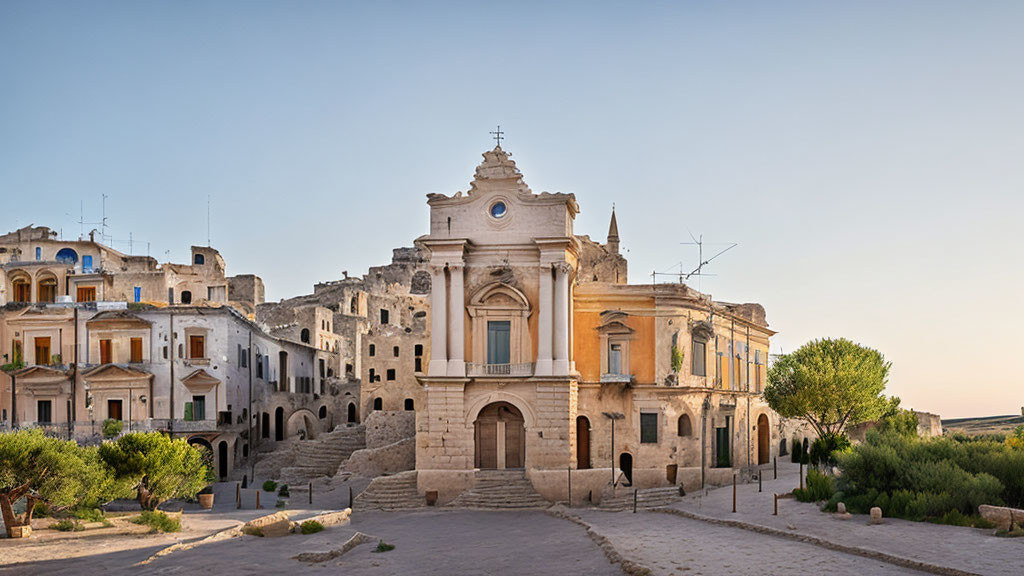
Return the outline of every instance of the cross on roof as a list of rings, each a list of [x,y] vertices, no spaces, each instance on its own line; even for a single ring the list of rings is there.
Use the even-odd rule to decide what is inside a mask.
[[[500,125],[498,125],[496,131],[492,131],[489,133],[493,136],[497,143],[497,147],[500,148],[500,143],[503,138],[501,135],[505,133],[500,130]]]

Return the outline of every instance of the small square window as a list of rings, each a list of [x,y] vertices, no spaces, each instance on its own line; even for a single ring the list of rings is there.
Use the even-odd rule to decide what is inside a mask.
[[[396,370],[394,369],[388,369],[386,372],[386,380],[389,381],[394,381],[396,378]]]
[[[389,311],[386,309],[381,309],[380,312],[380,323],[383,324],[388,324],[389,322]]]
[[[368,348],[368,355],[371,357],[375,356],[375,352],[376,350],[375,345],[371,343]]]

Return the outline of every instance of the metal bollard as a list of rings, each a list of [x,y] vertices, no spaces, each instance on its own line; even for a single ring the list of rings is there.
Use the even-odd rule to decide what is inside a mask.
[[[310,505],[312,505],[312,481],[310,481],[309,484],[309,498],[308,500]]]
[[[241,491],[240,484],[236,483],[236,508],[239,509],[241,508]]]
[[[572,505],[572,484],[571,480],[572,478],[571,471],[571,467],[567,467],[568,481],[568,506],[571,507]]]
[[[737,508],[736,510],[737,494],[737,476],[734,472],[733,481],[733,499],[732,512],[736,514]]]
[[[774,510],[773,515],[776,516],[778,515],[778,495],[776,492],[774,495]]]
[[[799,480],[799,488],[802,490],[804,487],[804,479],[803,464],[801,461],[800,465]]]
[[[762,491],[762,474],[759,474],[758,477],[758,492],[761,493]]]
[[[773,479],[777,479],[777,457],[773,457]]]
[[[635,488],[634,491],[633,512],[634,513],[636,513],[637,509],[637,499],[638,489]]]
[[[256,496],[256,509],[260,509],[261,508],[260,503],[260,499],[261,491],[257,489]]]
[[[349,486],[349,492],[348,497],[349,495],[348,502],[348,507],[350,508],[352,507],[353,495],[352,488],[353,487]]]

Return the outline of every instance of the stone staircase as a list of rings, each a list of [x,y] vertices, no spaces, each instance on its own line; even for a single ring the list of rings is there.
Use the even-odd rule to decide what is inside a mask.
[[[426,505],[424,497],[419,495],[417,488],[417,471],[407,471],[388,476],[381,476],[374,479],[366,489],[355,497],[353,507],[354,511],[379,510],[403,510],[422,507]]]
[[[348,427],[338,427],[334,431],[320,435],[317,439],[295,442],[286,449],[294,451],[294,465],[281,469],[279,482],[291,485],[299,485],[323,476],[333,476],[342,462],[350,457],[352,453],[365,447],[365,431],[362,425]]]
[[[636,490],[636,501],[637,509],[648,509],[666,506],[682,500],[677,486],[669,486]],[[620,486],[615,489],[614,494],[603,498],[598,508],[609,510],[632,510],[634,500],[634,488],[626,486]]]
[[[487,509],[514,509],[547,508],[552,504],[538,494],[522,470],[478,470],[475,475],[473,486],[461,494],[447,506],[451,507]]]

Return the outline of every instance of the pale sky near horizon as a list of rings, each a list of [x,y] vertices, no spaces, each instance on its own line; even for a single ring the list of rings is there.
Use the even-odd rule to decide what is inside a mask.
[[[45,2],[4,0],[0,9],[0,232],[35,223],[78,237],[81,202],[86,222],[99,222],[103,193],[114,248],[139,254],[185,262],[190,244],[206,245],[207,197],[211,198],[212,242],[226,258],[230,272],[262,275],[271,300],[308,293],[314,283],[362,273],[428,230],[427,193],[465,190],[497,124],[532,190],[574,192],[582,208],[575,231],[603,241],[614,202],[632,283],[649,283],[651,271],[698,263],[688,232],[740,245],[714,262],[700,287],[720,300],[763,303],[774,330],[773,351],[789,352],[813,337],[846,337],[881,350],[894,365],[888,389],[910,407],[954,417],[1021,413],[1024,395],[1017,328],[1024,322],[1024,245],[1019,230],[1024,204],[1024,3],[1016,2],[432,2]]]

